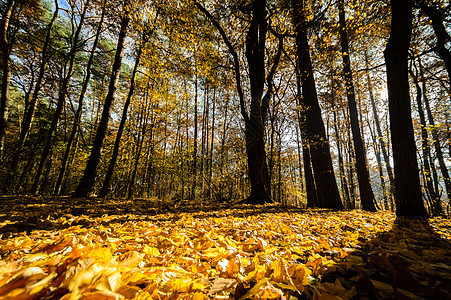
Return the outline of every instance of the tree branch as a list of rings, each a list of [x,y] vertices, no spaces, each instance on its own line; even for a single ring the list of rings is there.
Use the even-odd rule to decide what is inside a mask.
[[[212,23],[216,28],[220,34],[226,45],[231,55],[232,55],[235,75],[236,84],[240,102],[240,110],[242,115],[246,122],[248,122],[249,118],[248,114],[245,108],[244,97],[243,88],[242,90],[241,81],[240,66],[237,52],[235,50],[231,42],[227,36],[224,30],[219,23],[208,10],[205,9],[201,4],[196,1],[194,1],[195,6],[202,12],[205,14],[205,15]]]

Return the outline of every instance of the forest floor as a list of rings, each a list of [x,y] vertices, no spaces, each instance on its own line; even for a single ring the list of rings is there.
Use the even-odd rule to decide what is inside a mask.
[[[451,299],[451,220],[443,218],[434,218],[427,221],[398,219],[390,212],[367,213],[359,210],[339,212],[291,208],[278,205],[250,206],[239,204],[212,204],[170,203],[152,200],[110,200],[45,197],[0,197],[0,299],[278,299]]]

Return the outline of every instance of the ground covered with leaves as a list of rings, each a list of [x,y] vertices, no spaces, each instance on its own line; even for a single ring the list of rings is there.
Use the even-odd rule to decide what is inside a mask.
[[[389,212],[367,213],[359,210],[339,212],[320,210],[303,210],[275,205],[258,206],[234,205],[197,205],[146,200],[122,201],[106,201],[95,199],[46,198],[14,198],[2,197],[0,206],[0,299],[283,299],[451,299],[451,223],[449,219],[435,218],[427,221],[397,219]]]

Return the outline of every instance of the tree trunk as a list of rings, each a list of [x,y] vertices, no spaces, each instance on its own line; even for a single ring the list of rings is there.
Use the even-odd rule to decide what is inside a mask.
[[[265,46],[267,27],[266,14],[266,0],[254,0],[252,3],[252,17],[249,29],[246,36],[246,56],[248,64],[251,95],[250,116],[245,122],[246,151],[248,159],[248,172],[251,185],[251,193],[246,202],[253,204],[263,204],[270,201],[270,197],[264,174],[268,170],[263,170],[266,166],[265,162],[266,158],[264,135],[264,129],[265,125],[262,113],[262,101],[265,79]]]
[[[135,81],[136,75],[140,61],[142,50],[143,45],[140,45],[135,60],[135,64],[132,73],[130,86],[126,100],[124,105],[120,123],[116,137],[114,146],[112,156],[110,160],[108,169],[101,189],[99,193],[98,197],[103,198],[107,196],[109,191],[110,182],[113,174],[119,152],[120,144],[127,117],[129,105],[130,105],[134,93],[135,87]],[[141,43],[145,43],[144,39]]]
[[[5,5],[5,9],[2,15],[2,18],[0,22],[0,43],[2,70],[1,87],[0,110],[0,160],[3,160],[4,142],[6,132],[7,120],[7,108],[9,97],[9,88],[11,76],[11,71],[10,58],[12,50],[13,42],[8,38],[8,34],[10,27],[11,20],[15,5],[15,0],[7,0]]]
[[[296,37],[296,65],[302,86],[303,97],[301,101],[302,105],[301,109],[305,110],[305,125],[307,142],[310,147],[310,155],[312,163],[317,191],[319,206],[325,208],[342,209],[344,208],[342,203],[333,169],[329,144],[326,139],[324,125],[318,100],[313,74],[312,65],[310,57],[303,1],[299,1],[293,0],[293,21]]]
[[[298,127],[300,126],[295,126],[296,135],[297,153],[298,164],[297,165],[299,173],[299,180],[301,187],[301,191],[304,191],[303,177],[302,168],[303,170],[303,165],[301,155],[301,138],[299,134],[299,130]],[[299,120],[298,119],[298,124],[295,125],[297,125],[299,124]]]
[[[96,34],[88,61],[86,67],[86,74],[81,90],[78,102],[78,106],[75,114],[74,119],[65,151],[62,161],[57,180],[54,190],[53,195],[61,195],[61,188],[68,165],[69,155],[76,136],[77,130],[79,126],[84,100],[85,95],[88,87],[91,75],[91,68],[97,46],[99,40],[103,22],[105,17],[106,7],[104,2],[102,9],[102,14],[97,29]]]
[[[364,147],[360,129],[357,106],[355,96],[351,66],[349,54],[348,38],[346,30],[346,21],[343,0],[338,1],[339,12],[340,38],[343,63],[343,68],[345,80],[346,92],[350,114],[351,128],[353,138],[353,142],[355,151],[357,175],[362,206],[362,209],[368,211],[376,211],[376,208],[374,204],[374,197],[369,178],[369,174],[366,161]]]
[[[75,33],[74,36],[69,54],[69,64],[66,75],[65,75],[58,95],[57,106],[54,113],[49,131],[47,136],[46,143],[43,150],[37,172],[31,189],[31,193],[34,194],[38,193],[39,188],[42,174],[52,147],[53,137],[57,129],[57,126],[64,107],[66,96],[68,92],[69,86],[70,81],[72,76],[75,59],[76,54],[78,49],[78,44],[80,35],[84,20],[86,9],[85,9],[80,19],[80,21]]]
[[[339,165],[339,172],[342,190],[342,192],[344,195],[344,200],[347,208],[351,208],[352,207],[350,197],[349,190],[344,167],[344,163],[342,153],[341,144],[337,123],[338,123],[336,113],[336,111],[333,104],[332,108],[333,112],[334,125],[335,137],[337,144],[338,159]],[[334,92],[335,91],[332,91],[332,96]]]
[[[213,89],[213,98],[212,117],[211,134],[210,143],[210,147],[208,163],[208,184],[207,199],[210,199],[211,195],[212,182],[213,168],[213,156],[215,132],[215,128],[216,108],[216,86],[214,86]]]
[[[436,48],[435,46],[436,51],[443,60],[448,74],[449,80],[450,85],[451,83],[451,51],[446,48],[447,42],[451,42],[451,37],[449,33],[448,33],[442,20],[443,16],[442,16],[435,3],[431,3],[431,7],[428,3],[433,1],[427,1],[421,0],[420,5],[421,11],[428,16],[432,24],[433,29],[437,39]]]
[[[411,114],[411,108],[408,77],[408,53],[412,30],[412,2],[404,0],[391,0],[391,7],[392,15],[390,36],[384,53],[387,71],[387,82],[389,106],[390,124],[394,164],[395,184],[396,216],[402,216],[413,217],[417,216],[422,217],[427,217],[427,215],[422,198],[418,167]]]
[[[190,199],[195,202],[196,196],[196,190],[197,182],[198,168],[197,164],[198,164],[198,112],[198,79],[196,74],[195,76],[195,84],[194,107],[194,140],[192,158],[192,172],[191,176],[193,177],[193,180],[190,193]]]
[[[367,82],[374,121],[376,126],[377,137],[384,160],[384,164],[386,168],[388,175],[390,187],[390,194],[389,201],[391,205],[392,211],[393,209],[394,186],[394,178],[389,156],[387,152],[386,145],[382,133],[379,119],[376,106],[371,82],[368,69],[369,67],[367,53],[365,50],[365,61],[367,70],[366,71]]]
[[[391,195],[387,194],[385,183],[385,182],[382,165],[380,149],[378,147],[376,135],[374,133],[371,127],[371,125],[369,121],[369,116],[367,119],[368,126],[372,140],[373,147],[376,158],[379,175],[381,183],[381,186],[383,194],[383,200],[384,208],[385,210],[389,210],[389,200],[390,196]]]
[[[418,79],[418,74],[415,74],[410,67],[409,72],[413,80],[416,90],[416,102],[420,119],[421,134],[422,152],[423,158],[424,176],[426,188],[427,193],[426,194],[432,204],[430,208],[430,213],[434,215],[439,215],[443,212],[440,201],[440,195],[436,193],[433,180],[430,162],[430,147],[428,142],[428,138],[427,127],[421,99],[422,97],[422,91]]]
[[[140,159],[143,146],[143,143],[148,123],[148,116],[145,110],[147,110],[147,104],[146,102],[146,107],[143,107],[142,112],[140,118],[140,124],[141,130],[138,136],[137,144],[136,157],[133,166],[132,172],[129,183],[127,187],[126,195],[126,199],[130,199],[133,197],[134,191],[135,180]],[[152,138],[153,132],[151,132],[151,140]]]
[[[120,31],[118,39],[116,52],[111,74],[108,91],[105,101],[100,122],[97,129],[92,149],[83,176],[80,181],[74,194],[74,197],[88,197],[93,188],[97,171],[97,166],[100,160],[103,143],[105,138],[109,120],[111,107],[114,100],[114,95],[117,88],[122,61],[122,57],[125,39],[130,18],[127,11],[123,11],[124,14],[121,20],[120,27]]]
[[[25,109],[23,119],[21,123],[20,131],[19,135],[19,139],[16,145],[15,151],[8,172],[8,176],[6,180],[8,185],[14,182],[14,177],[15,179],[18,163],[19,163],[21,154],[32,123],[37,102],[39,95],[40,90],[42,86],[42,81],[44,77],[46,67],[48,60],[48,49],[50,41],[52,28],[55,21],[58,15],[59,9],[58,4],[59,3],[55,2],[56,7],[50,22],[47,27],[47,31],[41,54],[41,62],[36,82],[33,93],[29,102]]]
[[[440,139],[436,128],[432,112],[430,106],[429,99],[426,92],[426,84],[423,73],[422,68],[421,61],[419,61],[420,78],[422,82],[423,92],[423,98],[425,103],[426,111],[429,123],[432,129],[431,132],[433,138],[433,142],[441,173],[442,173],[442,177],[445,183],[445,188],[446,190],[448,203],[451,204],[451,179],[446,165],[443,156],[443,154],[440,143]]]

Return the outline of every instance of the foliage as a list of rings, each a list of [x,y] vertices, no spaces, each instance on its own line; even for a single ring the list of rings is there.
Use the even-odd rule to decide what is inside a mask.
[[[338,213],[325,210],[303,210],[276,205],[250,206],[237,204],[191,205],[153,200],[116,201],[100,201],[93,199],[48,198],[2,198],[2,211],[0,227],[0,299],[225,299],[287,299],[291,297],[305,299],[345,299],[368,296],[399,299],[446,298],[450,298],[451,268],[450,223],[448,219],[434,218],[426,222],[399,219],[395,222],[393,214],[387,212],[369,213],[357,210]],[[5,215],[7,207],[13,208]]]

